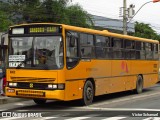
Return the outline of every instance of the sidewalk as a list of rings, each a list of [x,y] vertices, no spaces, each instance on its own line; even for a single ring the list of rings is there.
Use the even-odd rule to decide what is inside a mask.
[[[0,95],[0,105],[3,104],[11,103],[16,102],[25,101],[30,99],[19,98],[16,98],[3,96]]]

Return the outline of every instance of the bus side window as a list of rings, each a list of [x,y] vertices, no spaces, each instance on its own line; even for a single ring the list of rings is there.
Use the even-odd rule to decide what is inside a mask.
[[[146,43],[146,59],[152,59],[153,57],[153,52],[152,43]]]
[[[95,49],[93,39],[93,35],[89,34],[80,33],[80,47],[81,57],[84,58],[95,58]]]
[[[158,50],[158,44],[154,44],[154,60],[158,60],[159,59]]]
[[[110,59],[112,58],[111,51],[112,53],[111,42],[110,37],[105,37],[105,49],[104,47],[105,51],[105,58]]]
[[[113,47],[112,45],[113,49],[112,47],[113,51],[113,58],[116,59],[122,59],[123,57],[123,39],[117,38],[113,38],[112,43]]]
[[[136,41],[135,43],[136,55],[136,59],[141,59],[140,53],[141,51],[141,42],[140,41]]]
[[[95,43],[96,47],[96,57],[99,58],[105,58],[105,51],[106,41],[104,36],[101,36],[97,35],[96,38],[96,45]]]
[[[146,53],[145,48],[146,50],[145,45],[145,43],[143,42],[141,42],[141,49],[140,53],[141,59],[146,59]]]

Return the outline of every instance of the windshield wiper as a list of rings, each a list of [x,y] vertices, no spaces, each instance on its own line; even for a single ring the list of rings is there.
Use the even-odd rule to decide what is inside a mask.
[[[16,68],[16,69],[20,69],[22,65],[23,64],[24,64],[28,61],[32,59],[32,57],[28,58],[26,60],[22,61],[21,62]]]

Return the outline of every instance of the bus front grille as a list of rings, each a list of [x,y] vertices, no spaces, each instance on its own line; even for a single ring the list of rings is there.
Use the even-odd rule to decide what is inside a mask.
[[[32,83],[22,82],[18,82],[17,84],[17,88],[24,89],[30,89],[43,90],[47,90],[48,86],[48,84],[46,83]]]
[[[17,90],[16,93],[17,96],[21,96],[30,97],[45,97],[45,92],[41,91],[25,90]]]
[[[55,81],[55,78],[43,78],[29,77],[11,77],[12,82],[32,82],[45,83],[50,83]]]

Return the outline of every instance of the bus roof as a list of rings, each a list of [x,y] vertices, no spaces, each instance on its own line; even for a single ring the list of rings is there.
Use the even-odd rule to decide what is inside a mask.
[[[68,25],[63,24],[51,23],[28,23],[30,24],[26,23],[25,24],[21,24],[12,26],[9,27],[13,28],[11,27],[17,27],[29,25],[41,25],[39,24],[44,25],[59,25],[68,30],[80,32],[84,32],[85,31],[86,33],[95,34],[107,36],[112,37],[123,38],[121,39],[136,40],[145,42],[158,43],[160,42],[157,40],[150,39],[137,37],[133,36],[125,35],[116,33],[110,32],[106,30],[101,30],[103,31],[99,30],[95,30],[93,29],[80,27]]]
[[[106,30],[101,30],[103,31],[97,30],[96,30],[85,28],[78,27],[67,25],[62,25],[63,27],[69,30],[79,31],[80,32],[84,32],[85,31],[87,33],[93,34],[97,34],[111,37],[115,37],[125,39],[132,40],[136,40],[145,42],[158,43],[160,42],[157,40],[150,39],[137,37],[133,36],[126,35],[115,33],[110,32]]]

